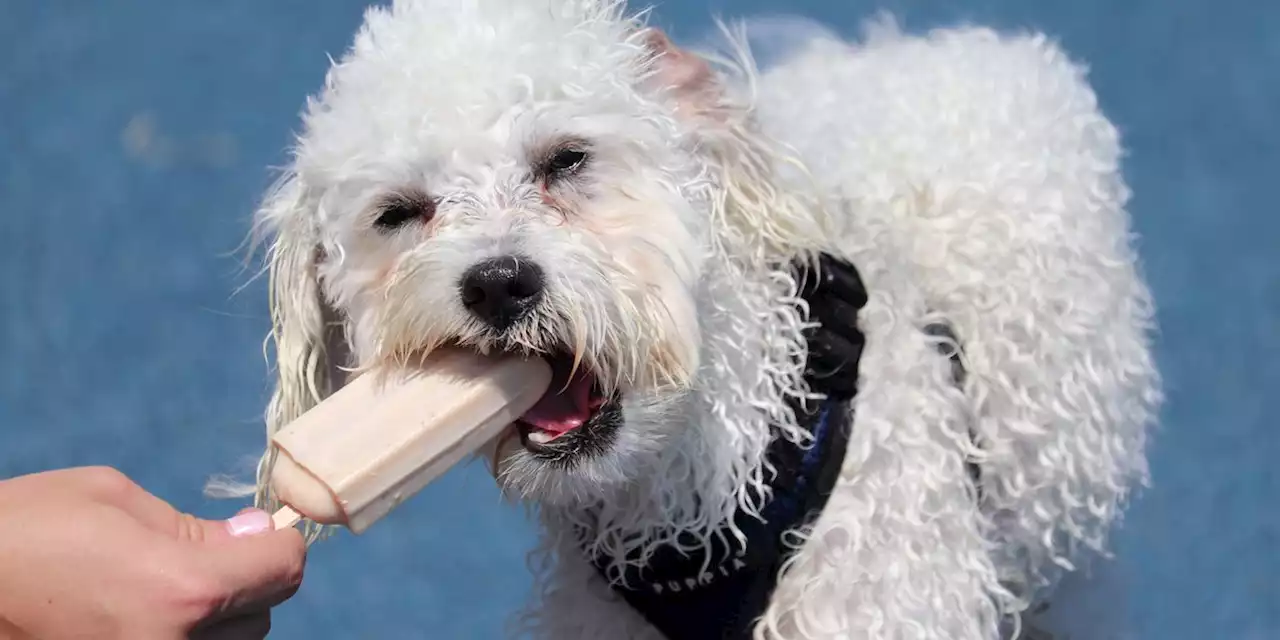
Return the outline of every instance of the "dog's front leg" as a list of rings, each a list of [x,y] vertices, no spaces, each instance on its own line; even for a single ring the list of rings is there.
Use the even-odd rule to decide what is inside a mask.
[[[860,316],[866,338],[848,448],[842,470],[829,502],[801,548],[784,571],[755,636],[763,639],[992,640],[997,637],[998,620],[1010,605],[1000,587],[966,465],[968,412],[962,394],[955,386],[950,363],[925,330],[927,307],[916,288],[889,269],[869,268],[865,274],[872,296]]]

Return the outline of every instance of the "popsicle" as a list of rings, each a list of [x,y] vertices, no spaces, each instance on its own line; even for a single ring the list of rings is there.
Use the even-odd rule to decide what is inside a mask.
[[[484,355],[456,348],[441,348],[413,367],[371,371],[359,376],[274,435],[278,455],[271,474],[271,485],[283,506],[272,516],[277,529],[294,525],[304,516],[318,523],[343,525],[358,535],[469,454],[485,446],[538,402],[553,380],[550,367],[543,359],[508,355]]]

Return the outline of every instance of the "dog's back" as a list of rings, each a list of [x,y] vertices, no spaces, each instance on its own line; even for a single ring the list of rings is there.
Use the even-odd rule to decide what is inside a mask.
[[[767,133],[794,147],[829,202],[837,231],[831,250],[850,257],[863,273],[870,291],[896,313],[888,322],[950,326],[957,339],[964,371],[962,408],[975,450],[959,452],[981,471],[977,494],[983,536],[995,543],[994,571],[1019,601],[1052,582],[1059,567],[1078,559],[1078,547],[1101,549],[1132,488],[1146,481],[1145,438],[1161,396],[1149,345],[1154,310],[1131,243],[1118,133],[1098,108],[1083,69],[1043,36],[1004,36],[982,29],[947,30],[916,38],[900,34],[890,25],[876,25],[864,42],[851,45],[823,35],[812,39],[761,75],[757,112]]]

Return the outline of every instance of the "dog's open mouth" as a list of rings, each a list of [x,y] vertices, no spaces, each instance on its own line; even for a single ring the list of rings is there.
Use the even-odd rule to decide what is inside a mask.
[[[552,381],[547,391],[534,407],[524,414],[516,423],[523,446],[533,453],[554,454],[558,457],[567,454],[575,453],[585,445],[593,444],[613,430],[620,421],[619,398],[617,394],[606,397],[594,373],[582,361],[574,371],[572,355],[559,354],[546,359],[552,368]]]

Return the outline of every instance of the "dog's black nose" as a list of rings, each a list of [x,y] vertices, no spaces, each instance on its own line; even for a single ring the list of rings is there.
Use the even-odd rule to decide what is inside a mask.
[[[536,263],[526,258],[511,256],[503,256],[475,264],[464,274],[460,284],[461,301],[472,313],[495,329],[504,330],[528,313],[538,301],[542,293],[544,284],[543,271]]]

